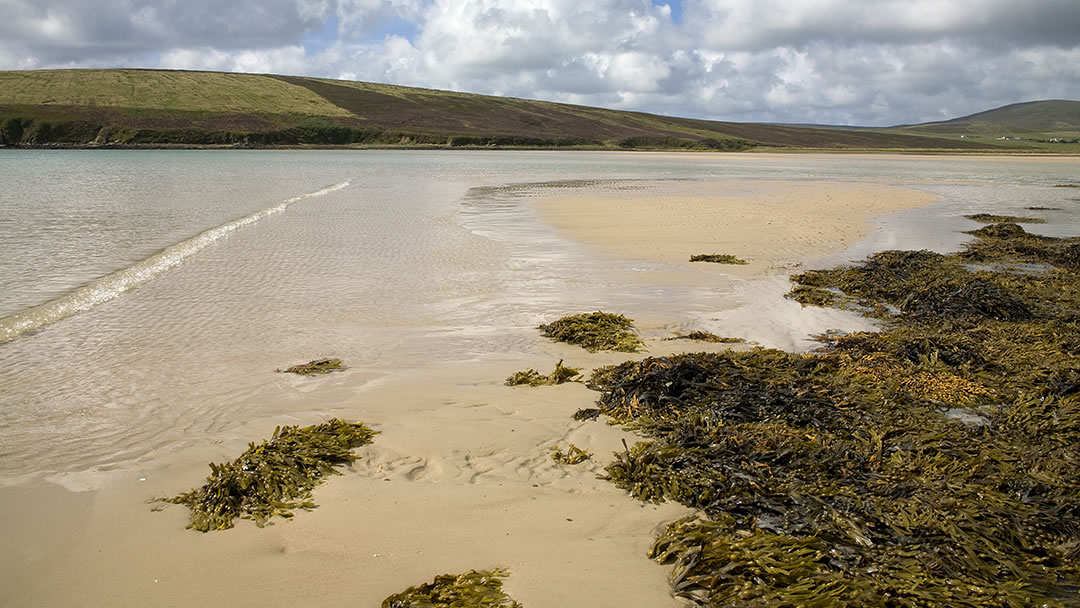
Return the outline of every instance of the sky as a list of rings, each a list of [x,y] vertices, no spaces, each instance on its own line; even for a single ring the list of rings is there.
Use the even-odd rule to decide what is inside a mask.
[[[1012,103],[1043,99],[1080,99],[1080,0],[0,0],[0,69],[128,67],[190,69],[318,76],[527,98],[716,120],[884,126],[949,119]]]

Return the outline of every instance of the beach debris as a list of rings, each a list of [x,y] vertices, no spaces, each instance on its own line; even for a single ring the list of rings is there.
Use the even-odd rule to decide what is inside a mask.
[[[523,371],[519,371],[507,378],[505,384],[509,386],[527,385],[531,386],[556,385],[568,382],[576,382],[581,381],[581,368],[567,367],[563,365],[563,360],[559,360],[551,374],[544,375],[531,368]]]
[[[688,340],[701,341],[711,343],[745,343],[745,338],[727,337],[723,337],[707,331],[700,330],[696,330],[686,334],[679,334],[664,338],[665,341],[678,340]]]
[[[289,426],[276,428],[271,439],[258,445],[251,443],[246,451],[233,462],[209,465],[212,472],[205,485],[171,498],[160,499],[161,502],[185,505],[191,509],[191,518],[187,528],[204,532],[232,528],[235,518],[252,519],[259,528],[269,524],[272,516],[292,517],[295,509],[311,510],[315,505],[310,492],[327,476],[340,473],[334,468],[358,458],[350,450],[370,443],[376,432],[360,423],[351,423],[338,419],[332,419],[324,423],[307,427]]]
[[[1080,184],[1057,184],[1052,187],[1059,188],[1080,188]]]
[[[276,370],[279,372],[284,372],[307,376],[312,375],[321,375],[343,370],[347,369],[339,358],[325,358],[313,360],[307,363],[296,365],[289,367],[284,370]]]
[[[983,213],[967,215],[963,217],[981,223],[1035,223],[1039,224],[1046,223],[1046,220],[1038,218],[1003,215],[998,215]],[[1027,209],[1039,209],[1030,207]]]
[[[554,340],[581,346],[590,352],[605,350],[624,352],[635,352],[644,346],[644,342],[633,332],[633,321],[622,314],[599,312],[585,313],[563,317],[551,323],[538,326],[544,336]]]
[[[976,241],[957,254],[944,255],[926,251],[884,251],[853,267],[808,272],[794,278],[801,285],[832,295],[834,306],[853,306],[882,320],[883,331],[821,336],[821,348],[803,355],[762,348],[744,352],[693,353],[631,361],[594,372],[589,384],[599,390],[598,410],[646,438],[617,452],[605,471],[611,481],[641,501],[675,500],[700,512],[671,524],[655,541],[649,556],[672,567],[670,580],[674,593],[701,606],[966,606],[1075,606],[1080,582],[1080,316],[1080,279],[1074,258],[1080,239],[1037,237],[1010,223],[975,230]],[[963,265],[973,258],[1000,266],[1038,261],[1054,267],[1037,275],[968,270]]]
[[[412,587],[388,597],[380,604],[384,608],[522,608],[520,603],[514,600],[502,590],[502,582],[510,573],[502,568],[492,570],[471,570],[459,575],[448,574],[436,576],[432,582]]]
[[[690,257],[689,262],[705,262],[735,265],[745,265],[749,263],[745,260],[730,254],[695,254]]]
[[[1026,210],[1045,211],[1060,211],[1062,208],[1052,207],[1034,206],[1025,207]]]
[[[582,449],[571,443],[567,447],[565,453],[560,449],[558,445],[552,447],[552,460],[558,464],[566,464],[573,465],[590,460],[592,456],[587,449]]]

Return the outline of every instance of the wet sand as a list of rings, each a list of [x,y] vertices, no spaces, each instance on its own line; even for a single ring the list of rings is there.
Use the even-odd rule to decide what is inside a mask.
[[[572,421],[573,411],[591,405],[595,395],[579,384],[536,388],[503,386],[504,377],[530,366],[546,374],[560,358],[569,365],[591,368],[632,358],[624,354],[591,353],[538,338],[530,351],[435,367],[404,370],[380,381],[350,381],[350,372],[306,382],[298,417],[279,415],[252,421],[246,438],[167,454],[168,466],[144,471],[99,471],[92,484],[43,480],[0,488],[0,511],[7,515],[0,541],[0,606],[128,606],[261,605],[376,606],[388,595],[447,572],[499,567],[510,569],[507,591],[526,606],[681,606],[669,593],[666,568],[650,562],[645,554],[659,527],[689,511],[678,505],[642,505],[597,476],[628,434],[604,423]],[[759,276],[854,242],[873,228],[872,218],[902,209],[931,203],[934,197],[918,192],[865,184],[754,182],[684,183],[671,190],[543,200],[536,205],[541,217],[570,238],[586,243],[602,255],[682,262],[693,253],[731,253],[752,261],[747,267],[716,266],[716,271]],[[363,421],[380,432],[372,445],[358,449],[361,459],[314,491],[319,508],[262,530],[243,520],[233,530],[205,534],[184,530],[188,512],[178,505],[152,513],[149,498],[174,494],[203,482],[207,462],[233,459],[249,441],[268,437],[277,424],[312,424],[333,416]],[[596,456],[583,465],[561,466],[550,461],[551,447],[573,442]],[[651,341],[642,356],[707,349],[698,343]],[[269,406],[267,411],[286,411],[286,402]]]

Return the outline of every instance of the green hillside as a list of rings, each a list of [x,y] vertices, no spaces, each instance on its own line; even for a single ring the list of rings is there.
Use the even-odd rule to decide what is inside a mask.
[[[1023,148],[1037,147],[1044,150],[1064,152],[1080,152],[1080,102],[1064,100],[1048,100],[1013,104],[946,121],[896,127],[892,131],[958,140],[962,136],[963,140]]]
[[[378,84],[287,76],[203,72],[128,69],[122,70],[68,70],[0,71],[0,145],[133,146],[190,145],[273,146],[296,145],[550,147],[739,150],[763,147],[828,149],[996,149],[996,144],[893,130],[842,130],[776,125],[695,120],[564,104]]]

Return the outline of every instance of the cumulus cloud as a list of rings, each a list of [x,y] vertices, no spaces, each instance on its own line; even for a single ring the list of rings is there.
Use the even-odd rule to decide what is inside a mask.
[[[876,125],[939,120],[1023,100],[1080,97],[1080,4],[1073,0],[1041,0],[1032,4],[1006,0],[682,0],[463,0],[183,0],[0,0],[6,19],[0,26],[0,69],[73,66],[139,66],[305,74],[535,98],[714,119]]]

